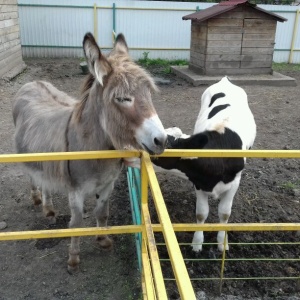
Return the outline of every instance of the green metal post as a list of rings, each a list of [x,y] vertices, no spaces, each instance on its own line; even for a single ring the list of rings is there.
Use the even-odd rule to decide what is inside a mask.
[[[116,32],[116,5],[117,4],[113,3],[113,43],[115,42]]]

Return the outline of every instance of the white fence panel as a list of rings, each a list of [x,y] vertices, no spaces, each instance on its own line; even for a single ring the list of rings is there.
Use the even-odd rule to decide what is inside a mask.
[[[113,45],[112,33],[114,29],[117,33],[123,32],[129,45],[131,56],[135,59],[141,58],[146,51],[149,58],[182,59],[189,59],[190,37],[190,21],[183,21],[182,17],[199,9],[204,9],[215,4],[212,3],[168,2],[120,0],[40,0],[19,0],[19,13],[21,32],[21,40],[23,55],[27,57],[83,56],[82,47],[82,38],[87,31],[94,32],[94,4],[98,5],[97,14],[98,32],[97,36],[99,44],[106,53]],[[276,13],[288,19],[288,21],[283,23],[278,22],[275,41],[274,62],[288,62],[291,48],[297,6],[265,5],[258,5],[265,9]],[[300,63],[300,29],[295,39],[293,58],[293,63]],[[115,11],[112,9],[115,3]]]

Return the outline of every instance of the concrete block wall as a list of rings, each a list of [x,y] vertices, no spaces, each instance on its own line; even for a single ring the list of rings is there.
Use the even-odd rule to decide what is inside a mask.
[[[0,0],[0,78],[12,78],[24,70],[25,66],[22,57],[20,38],[20,32],[18,16],[18,11],[17,0]]]

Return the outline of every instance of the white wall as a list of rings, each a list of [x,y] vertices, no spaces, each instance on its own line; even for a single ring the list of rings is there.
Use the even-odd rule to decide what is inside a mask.
[[[183,21],[181,17],[195,11],[197,6],[202,10],[214,4],[209,3],[137,1],[125,0],[19,0],[19,14],[21,30],[21,40],[23,55],[27,57],[83,57],[81,46],[84,34],[88,31],[94,32],[93,7],[95,3],[102,8],[97,9],[98,25],[98,39],[100,47],[106,51],[112,47],[113,14],[112,5],[116,4],[116,33],[122,32],[125,36],[130,49],[131,56],[135,59],[141,58],[144,52],[149,52],[149,58],[182,59],[189,59],[190,37],[190,21]],[[283,23],[278,22],[274,58],[274,62],[287,62],[289,57],[297,6],[265,5],[258,6],[276,13],[288,19],[288,21]],[[300,50],[300,30],[298,30],[294,48]],[[295,51],[293,57],[293,63],[300,63],[300,51]],[[45,5],[73,6],[71,7],[49,7]],[[25,6],[29,4],[42,6]],[[43,47],[35,47],[39,45]]]

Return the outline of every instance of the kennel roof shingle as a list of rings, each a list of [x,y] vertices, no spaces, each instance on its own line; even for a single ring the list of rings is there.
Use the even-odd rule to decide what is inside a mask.
[[[288,20],[284,18],[279,15],[276,14],[268,11],[256,6],[256,4],[252,4],[250,3],[246,0],[227,0],[229,1],[224,1],[219,3],[219,4],[212,6],[208,8],[182,17],[183,20],[195,20],[199,22],[212,18],[226,12],[230,11],[239,6],[243,5],[247,5],[272,17],[278,21],[283,22]]]

